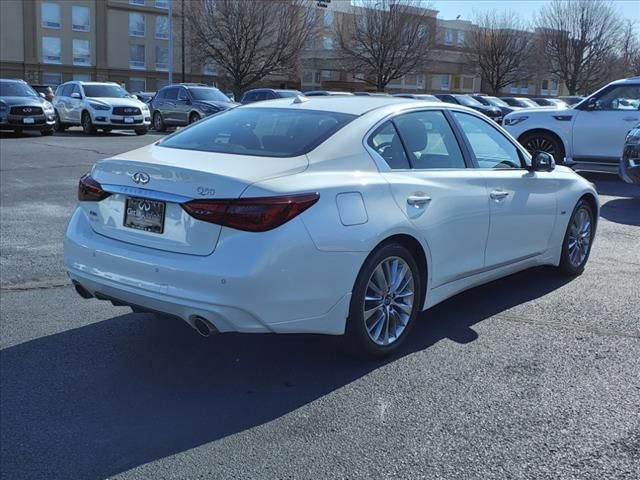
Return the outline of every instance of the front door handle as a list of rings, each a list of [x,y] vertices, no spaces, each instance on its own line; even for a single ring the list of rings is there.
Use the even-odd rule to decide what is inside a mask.
[[[419,207],[426,204],[431,201],[431,197],[424,195],[414,194],[416,195],[412,195],[407,198],[407,203],[410,205],[414,206]]]
[[[631,122],[636,121],[639,119],[636,117],[624,117],[623,120],[627,122]]]
[[[495,190],[490,193],[490,198],[496,200],[501,200],[509,196],[509,192],[507,191],[499,190]]]

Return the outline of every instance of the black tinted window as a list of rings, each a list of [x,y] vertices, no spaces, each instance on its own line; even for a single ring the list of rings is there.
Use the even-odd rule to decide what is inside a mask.
[[[160,144],[165,147],[214,152],[275,157],[291,157],[307,153],[332,135],[357,116],[340,113],[306,110],[266,108],[238,108],[209,118],[171,136]]]
[[[73,88],[73,85],[69,84],[62,86],[62,90],[61,95],[67,97],[69,97]]]
[[[173,100],[177,99],[178,95],[178,88],[176,87],[171,87],[165,91],[165,98],[169,100]]]
[[[163,89],[159,91],[155,97],[155,99],[161,99],[165,98],[166,89]]]

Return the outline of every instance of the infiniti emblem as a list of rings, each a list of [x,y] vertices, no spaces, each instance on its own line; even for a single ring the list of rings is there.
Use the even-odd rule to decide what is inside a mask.
[[[32,112],[32,108],[23,108],[23,111],[27,113]]]
[[[147,173],[143,172],[137,172],[133,174],[132,179],[136,184],[146,184],[150,181],[150,177]]]

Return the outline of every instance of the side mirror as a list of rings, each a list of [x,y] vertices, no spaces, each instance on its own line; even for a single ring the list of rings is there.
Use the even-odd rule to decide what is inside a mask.
[[[593,111],[599,109],[599,103],[596,98],[592,98],[588,100],[588,101],[585,105],[585,110],[589,111]]]
[[[39,96],[44,99],[46,99],[46,97],[44,93],[40,92],[39,91]]]
[[[538,171],[549,172],[554,170],[556,165],[553,155],[543,151],[536,151],[532,157],[531,171]]]
[[[73,92],[71,95],[71,98],[80,99],[82,98],[81,94],[77,92]]]

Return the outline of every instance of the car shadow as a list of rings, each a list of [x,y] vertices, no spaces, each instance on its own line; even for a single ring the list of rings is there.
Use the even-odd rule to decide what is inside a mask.
[[[385,360],[364,360],[336,353],[338,338],[308,335],[248,335],[228,334],[210,338],[199,337],[182,321],[156,318],[148,314],[128,314],[10,347],[0,352],[1,378],[1,458],[3,478],[91,479],[108,477],[146,463],[199,446],[271,421],[332,392],[403,356],[423,351],[445,338],[465,344],[478,338],[473,326],[505,310],[553,291],[569,280],[538,267],[463,293],[422,314],[414,330],[400,352]]]
[[[612,222],[635,226],[640,226],[640,186],[629,184],[612,175],[593,173],[583,173],[583,176],[595,184],[602,201],[600,216]],[[608,200],[601,197],[622,197]]]

